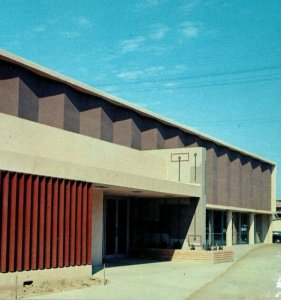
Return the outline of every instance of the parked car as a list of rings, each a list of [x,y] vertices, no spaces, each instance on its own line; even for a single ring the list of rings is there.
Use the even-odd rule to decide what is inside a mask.
[[[273,231],[273,243],[281,243],[281,232],[279,231]]]

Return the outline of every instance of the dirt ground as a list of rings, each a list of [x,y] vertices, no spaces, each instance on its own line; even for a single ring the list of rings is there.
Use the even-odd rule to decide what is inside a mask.
[[[72,290],[76,289],[80,289],[96,285],[102,285],[105,283],[101,279],[92,277],[87,278],[77,279],[67,280],[69,279],[55,280],[48,280],[43,281],[33,282],[31,284],[27,284],[23,286],[18,285],[16,289],[16,285],[12,286],[0,287],[0,299],[21,299],[23,298],[59,292]]]

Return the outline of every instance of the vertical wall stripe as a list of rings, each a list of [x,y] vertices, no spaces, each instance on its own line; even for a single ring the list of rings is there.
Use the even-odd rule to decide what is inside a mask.
[[[38,210],[39,182],[39,176],[33,176],[32,179],[33,187],[33,191],[32,210],[32,235],[31,244],[31,269],[36,271],[37,267],[37,246],[38,226]]]
[[[68,179],[66,185],[65,204],[65,219],[64,217],[65,225],[65,237],[64,256],[64,264],[65,266],[69,266],[70,265],[69,256],[70,247],[69,243],[70,227],[70,207],[71,189],[71,183]]]
[[[23,261],[22,263],[23,257],[23,236],[24,216],[24,205],[25,185],[25,175],[20,175],[19,178],[18,199],[18,213],[17,234],[17,270],[22,272],[23,268]]]
[[[0,171],[0,259],[0,272],[12,272],[25,270],[27,271],[41,269],[83,265],[91,263],[92,250],[91,246],[92,224],[92,188],[90,183],[54,178],[50,178],[37,175],[23,174],[5,171]]]
[[[11,195],[10,199],[11,199],[10,203],[11,207],[10,210],[10,215],[9,222],[10,220],[9,233],[9,271],[11,272],[15,271],[15,260],[16,262],[15,253],[16,232],[16,223],[17,203],[17,174],[13,174],[11,180],[11,186],[10,191]]]
[[[73,266],[75,265],[75,240],[76,234],[75,236],[76,218],[76,196],[77,198],[76,191],[76,182],[73,182],[71,188],[71,207],[70,226],[70,265]]]
[[[77,203],[76,208],[77,206],[76,215],[76,260],[75,258],[76,265],[81,265],[81,228],[82,210],[81,212],[82,206],[82,182],[80,182],[78,183],[77,192]]]
[[[45,235],[46,233],[45,246],[45,268],[50,268],[51,266],[51,227],[52,221],[51,223],[52,211],[52,178],[49,178],[47,184],[47,197],[46,216],[46,230]]]
[[[3,174],[2,185],[2,206],[1,227],[1,272],[7,272],[7,262],[8,248],[7,250],[8,244],[7,245],[8,237],[8,216],[9,186],[9,172],[7,172]]]
[[[39,210],[39,240],[38,259],[38,268],[43,270],[44,266],[44,259],[45,253],[44,249],[45,229],[45,213],[46,193],[46,178],[41,178],[40,183],[40,191]]]
[[[27,175],[26,186],[25,204],[24,229],[24,270],[30,270],[30,240],[31,220],[31,211],[32,191],[32,177],[31,175]]]
[[[63,257],[64,237],[64,211],[65,191],[65,182],[64,180],[60,180],[59,183],[59,216],[58,223],[59,221],[58,228],[58,265],[59,267],[63,267],[64,263]]]
[[[91,264],[92,262],[92,222],[92,208],[93,190],[91,184],[88,184],[88,201],[87,218],[87,264]]]
[[[87,200],[88,196],[87,194],[88,190],[88,186],[87,183],[83,183],[83,188],[82,207],[82,260],[81,262],[84,266],[87,262]]]
[[[3,203],[2,186],[2,174],[0,171],[0,219],[1,217],[0,222],[0,235],[1,233],[0,238],[0,273],[1,271],[2,249],[1,245],[2,239],[2,207]]]
[[[58,184],[58,179],[55,179],[54,181],[53,192],[53,201],[52,220],[52,264],[51,262],[52,268],[56,268],[57,266],[57,242],[58,236],[57,238],[58,228]]]

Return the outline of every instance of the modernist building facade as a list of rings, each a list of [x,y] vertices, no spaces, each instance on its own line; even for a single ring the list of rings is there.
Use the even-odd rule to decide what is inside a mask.
[[[189,248],[190,244],[201,246],[207,243],[229,245],[247,243],[271,242],[270,224],[275,208],[276,165],[270,161],[150,112],[39,66],[7,52],[0,51],[0,192],[1,196],[0,215],[0,247],[1,253],[0,272],[5,273],[20,271],[39,270],[77,266],[83,267],[100,265],[105,258],[127,256],[134,247]]]

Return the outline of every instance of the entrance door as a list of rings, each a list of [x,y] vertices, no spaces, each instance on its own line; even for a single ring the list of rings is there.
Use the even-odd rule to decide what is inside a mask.
[[[128,253],[128,220],[128,200],[123,198],[106,198],[105,201],[105,258],[119,258],[126,257]]]

